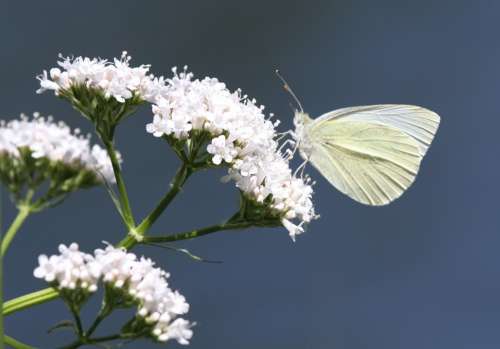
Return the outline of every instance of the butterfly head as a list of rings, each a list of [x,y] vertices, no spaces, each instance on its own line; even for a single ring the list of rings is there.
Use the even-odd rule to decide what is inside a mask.
[[[287,82],[283,77],[278,70],[274,71],[283,84],[284,89],[288,92],[296,103],[299,109],[295,109],[294,118],[293,122],[294,122],[295,129],[292,133],[292,136],[295,141],[295,148],[292,152],[292,157],[295,152],[298,149],[301,156],[307,161],[311,152],[311,142],[307,136],[307,132],[306,126],[311,120],[308,114],[304,112],[302,105],[300,101]]]
[[[296,142],[299,152],[303,158],[307,160],[310,153],[311,143],[307,134],[306,129],[307,125],[312,120],[308,114],[302,111],[295,110],[294,123],[295,129],[293,133],[293,137]]]
[[[302,138],[301,135],[303,134],[305,125],[311,120],[311,119],[308,114],[302,111],[300,111],[296,110],[294,116],[293,122],[295,127],[295,132],[297,135],[296,139],[297,138]]]

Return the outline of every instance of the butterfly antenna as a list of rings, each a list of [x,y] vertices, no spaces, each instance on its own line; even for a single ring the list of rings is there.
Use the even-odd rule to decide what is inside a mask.
[[[305,111],[304,110],[300,101],[296,95],[293,91],[288,83],[280,73],[278,69],[277,70],[276,68],[275,73],[279,79],[280,79],[283,84],[283,88],[290,94],[299,107],[301,112]]]

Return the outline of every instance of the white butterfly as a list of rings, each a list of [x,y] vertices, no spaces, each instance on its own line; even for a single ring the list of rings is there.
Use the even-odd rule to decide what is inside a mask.
[[[311,119],[308,114],[304,113],[300,104],[285,81],[285,87],[297,101],[301,110],[295,112],[294,123],[296,128],[293,134],[300,154],[306,162],[310,162],[334,187],[360,203],[377,206],[388,204],[402,195],[414,181],[419,169],[420,164],[430,145],[439,126],[440,118],[436,113],[421,107],[409,105],[377,105],[343,108],[329,112],[315,119]]]

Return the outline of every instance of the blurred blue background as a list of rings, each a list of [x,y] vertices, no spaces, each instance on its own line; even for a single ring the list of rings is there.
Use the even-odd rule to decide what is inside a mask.
[[[289,80],[309,113],[316,116],[338,107],[379,103],[405,103],[422,105],[439,113],[443,122],[415,183],[403,197],[387,207],[371,208],[355,203],[329,186],[314,169],[308,168],[317,183],[315,201],[322,218],[311,225],[307,233],[293,243],[283,228],[222,233],[178,244],[208,259],[224,260],[223,264],[196,263],[181,255],[151,247],[135,250],[150,256],[172,273],[171,284],[185,294],[192,307],[189,318],[197,322],[191,348],[392,349],[498,348],[500,344],[500,157],[498,130],[500,126],[500,30],[498,1],[356,1],[348,0],[291,2],[287,1],[217,1],[96,1],[62,2],[2,1],[0,6],[1,116],[14,118],[21,112],[50,114],[88,132],[91,126],[66,103],[49,94],[37,95],[35,75],[55,64],[58,53],[112,58],[128,49],[136,64],[151,63],[153,73],[170,75],[170,66],[187,64],[198,77],[217,76],[233,89],[240,87],[291,127],[290,101],[272,72],[277,66]],[[124,230],[103,188],[75,193],[61,206],[31,217],[12,245],[5,261],[5,297],[9,299],[46,286],[31,276],[39,253],[55,253],[58,243],[77,241],[84,250],[93,251],[103,240],[118,242]],[[165,191],[178,163],[165,143],[146,134],[144,127],[151,118],[150,109],[144,108],[118,128],[117,145],[126,158],[123,166],[136,215],[145,216]],[[152,233],[175,232],[219,222],[231,214],[238,200],[233,185],[219,183],[223,172],[214,172],[194,176],[170,209],[154,227]],[[55,301],[7,317],[6,333],[40,348],[54,348],[72,341],[70,332],[45,333],[51,325],[70,317],[61,301]],[[6,194],[3,201],[4,227],[15,215]],[[99,305],[94,301],[84,310],[87,322]],[[155,348],[149,341],[129,345],[134,348]],[[114,324],[104,325],[99,334],[110,333]],[[114,322],[125,321],[119,313]]]

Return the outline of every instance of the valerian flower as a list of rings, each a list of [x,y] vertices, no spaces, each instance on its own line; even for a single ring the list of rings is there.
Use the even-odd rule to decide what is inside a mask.
[[[89,137],[81,135],[79,129],[71,130],[64,122],[55,122],[51,116],[45,118],[35,112],[32,119],[22,114],[20,118],[5,122],[0,122],[0,178],[9,189],[17,196],[25,187],[36,188],[48,180],[47,199],[52,199],[78,189],[100,184],[105,181],[110,182],[115,181],[111,162],[105,150],[96,144],[91,147]]]
[[[183,141],[193,137],[194,132],[204,132],[210,135],[206,150],[213,164],[228,166],[229,174],[225,179],[233,179],[246,197],[269,208],[269,214],[281,219],[282,224],[289,232],[292,238],[304,231],[303,225],[318,217],[315,213],[312,197],[313,191],[309,177],[296,177],[289,166],[290,150],[280,150],[276,128],[278,122],[272,122],[264,113],[264,107],[257,105],[256,99],[250,99],[239,90],[232,92],[228,90],[225,84],[214,78],[194,79],[185,66],[180,73],[173,67],[173,77],[166,80],[166,87],[158,97],[152,109],[154,115],[153,122],[146,125],[146,131],[157,137],[168,137]]]
[[[58,288],[74,290],[78,288],[92,292],[97,291],[97,284],[101,274],[101,266],[97,263],[92,255],[81,252],[77,244],[73,243],[68,246],[61,244],[58,249],[60,253],[59,255],[53,255],[49,257],[45,255],[40,255],[38,259],[39,265],[34,271],[34,276],[44,280],[49,283],[56,283]]]
[[[180,317],[189,311],[189,306],[184,296],[170,288],[167,280],[169,276],[167,272],[155,266],[154,262],[144,257],[139,258],[134,254],[120,248],[116,248],[109,245],[102,249],[96,249],[92,255],[81,252],[77,244],[73,243],[68,247],[64,245],[59,246],[60,254],[48,257],[44,255],[39,256],[39,265],[34,271],[34,276],[43,279],[61,292],[70,302],[76,297],[71,297],[72,292],[95,292],[100,281],[109,286],[116,293],[122,293],[121,299],[129,296],[131,302],[125,304],[134,305],[138,308],[137,313],[138,319],[134,328],[138,333],[143,333],[145,328],[149,331],[149,335],[158,341],[165,342],[171,339],[175,339],[181,344],[188,344],[193,334],[192,328],[194,324]]]
[[[131,57],[124,51],[120,59],[116,58],[111,62],[104,59],[83,57],[66,57],[59,55],[61,60],[57,62],[60,68],[54,67],[48,73],[45,69],[42,74],[37,77],[40,82],[40,89],[36,92],[41,93],[47,90],[53,90],[56,95],[60,94],[63,90],[69,90],[74,87],[78,87],[83,86],[89,89],[95,89],[101,91],[107,99],[112,97],[118,102],[123,103],[135,95],[146,101],[155,102],[157,94],[161,94],[164,88],[164,83],[162,78],[159,79],[149,74],[150,65],[142,65],[135,67],[130,66]]]
[[[150,65],[142,65],[135,67],[130,66],[131,57],[124,51],[121,57],[110,61],[98,58],[78,57],[66,57],[59,55],[58,67],[51,68],[48,73],[45,69],[42,74],[37,77],[40,82],[40,87],[36,93],[41,93],[50,89],[58,96],[68,101],[80,112],[94,123],[100,136],[107,140],[112,139],[115,126],[128,115],[132,114],[136,107],[145,102],[155,103],[159,96],[163,95],[165,88],[165,82],[162,76],[158,78],[149,73]]]

